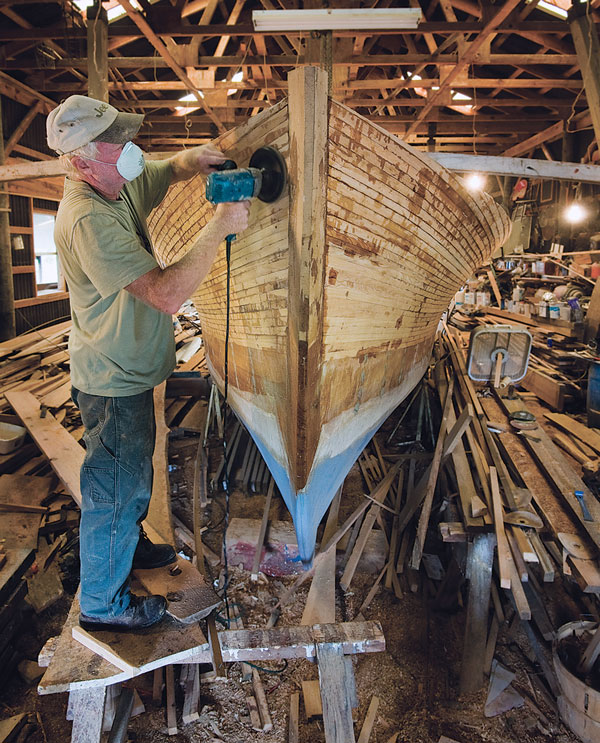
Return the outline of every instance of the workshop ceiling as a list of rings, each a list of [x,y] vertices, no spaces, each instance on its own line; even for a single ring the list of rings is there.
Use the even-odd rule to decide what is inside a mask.
[[[109,15],[109,101],[122,110],[141,112],[147,116],[138,141],[148,150],[173,150],[179,145],[203,143],[285,97],[289,70],[319,60],[332,65],[332,96],[415,146],[439,151],[526,156],[541,147],[547,157],[560,160],[563,133],[590,129],[591,123],[577,58],[565,15],[571,0],[510,0],[494,3],[483,0],[411,0],[403,3],[384,0],[330,2],[329,7],[421,7],[423,16],[418,28],[410,31],[334,31],[330,55],[316,33],[256,33],[252,21],[252,10],[324,6],[312,0],[159,0],[111,0],[103,4]],[[0,93],[44,113],[73,92],[87,94],[87,3],[68,0],[34,3],[29,0],[0,0]],[[593,0],[586,6],[596,23],[600,23],[600,0]]]

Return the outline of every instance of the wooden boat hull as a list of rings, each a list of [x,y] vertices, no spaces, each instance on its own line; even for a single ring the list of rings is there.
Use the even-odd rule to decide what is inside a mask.
[[[346,474],[373,433],[420,380],[428,364],[438,322],[454,293],[508,236],[509,222],[504,210],[487,195],[471,196],[460,180],[417,151],[339,103],[327,99],[325,74],[316,68],[304,68],[289,75],[289,98],[217,140],[219,147],[243,167],[258,146],[274,145],[285,158],[290,176],[289,192],[274,204],[253,203],[250,228],[233,243],[231,271],[231,324],[229,354],[229,403],[254,437],[294,518],[302,559],[310,560],[314,550],[317,526]],[[181,257],[212,213],[199,178],[174,187],[149,222],[157,252],[167,264]],[[225,258],[223,250],[193,298],[200,313],[210,372],[223,390],[225,318]]]

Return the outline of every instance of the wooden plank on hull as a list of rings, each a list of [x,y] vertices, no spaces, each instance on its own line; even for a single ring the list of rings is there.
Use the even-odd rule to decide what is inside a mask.
[[[289,76],[290,202],[288,304],[288,371],[290,398],[283,432],[287,444],[291,481],[299,490],[306,484],[318,442],[321,423],[320,417],[319,392],[323,329],[323,296],[326,246],[325,233],[327,199],[325,174],[327,169],[328,135],[327,73],[315,67],[294,70]],[[299,547],[302,556],[302,525],[296,524],[299,535]],[[313,514],[306,514],[305,518],[310,519]]]

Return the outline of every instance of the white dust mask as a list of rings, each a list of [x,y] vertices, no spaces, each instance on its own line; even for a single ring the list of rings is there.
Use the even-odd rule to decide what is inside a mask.
[[[145,166],[145,162],[142,149],[130,141],[124,145],[122,150],[116,163],[112,163],[85,156],[85,159],[97,162],[116,166],[118,172],[126,181],[132,181],[143,172]]]
[[[128,181],[132,181],[143,172],[145,166],[145,162],[142,149],[129,140],[124,146],[116,163],[117,170],[122,177]]]

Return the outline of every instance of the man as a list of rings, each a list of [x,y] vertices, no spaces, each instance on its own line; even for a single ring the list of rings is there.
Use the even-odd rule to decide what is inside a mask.
[[[169,376],[175,364],[172,316],[208,274],[220,243],[231,233],[240,233],[247,227],[249,202],[218,205],[214,215],[185,256],[175,264],[162,269],[154,257],[146,223],[147,215],[161,202],[171,184],[199,174],[207,175],[226,159],[212,144],[183,151],[165,161],[144,162],[142,151],[132,142],[142,123],[143,115],[122,113],[104,102],[75,94],[53,110],[47,118],[47,144],[64,158],[68,175],[56,219],[55,238],[61,266],[69,288],[73,323],[70,341],[72,396],[79,408],[85,428],[86,453],[81,473],[82,504],[80,530],[81,584],[81,626],[87,629],[133,630],[149,626],[163,618],[167,603],[162,596],[138,597],[129,591],[129,574],[132,567],[152,568],[168,564],[177,558],[170,545],[153,545],[139,527],[147,514],[152,485],[152,458],[155,437],[152,389]]]

